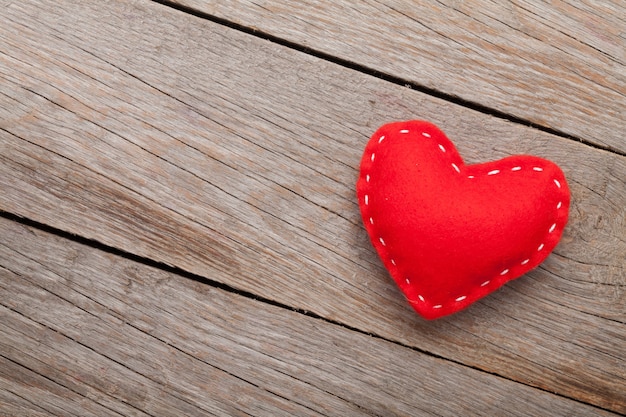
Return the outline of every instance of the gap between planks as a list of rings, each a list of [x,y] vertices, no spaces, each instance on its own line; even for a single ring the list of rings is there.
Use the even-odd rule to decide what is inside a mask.
[[[548,127],[480,103],[468,100],[456,95],[450,94],[386,72],[330,54],[321,50],[300,44],[253,27],[248,26],[205,12],[200,9],[185,5],[179,2],[167,0],[151,0],[156,3],[202,19],[216,23],[306,54],[363,74],[374,77],[393,84],[411,89],[468,109],[503,120],[566,139],[575,141],[588,146],[626,157],[626,151],[621,150],[610,146],[597,143],[580,136],[574,135],[555,128]]]
[[[570,400],[608,412],[614,411],[596,405],[587,403],[575,398],[571,398],[554,391],[511,379],[503,375],[474,366],[399,342],[374,333],[367,332],[363,330],[338,321],[327,318],[310,311],[294,308],[286,304],[244,291],[186,270],[131,253],[78,235],[72,234],[45,224],[29,219],[17,216],[0,210],[0,217],[5,219],[28,227],[33,228],[62,239],[66,239],[72,242],[137,263],[202,284],[251,300],[296,313],[366,336],[394,344],[406,349],[437,359],[500,378]]]
[[[586,404],[585,402],[521,382],[513,380],[505,376],[449,358],[394,340],[385,337],[381,335],[365,331],[356,327],[322,316],[311,311],[295,308],[286,304],[243,290],[233,287],[229,285],[183,269],[179,267],[174,266],[145,257],[137,255],[82,236],[70,233],[28,218],[22,217],[0,210],[0,218],[20,224],[72,242],[134,262],[172,274],[239,296],[293,312],[337,326],[341,327],[347,330],[388,342],[433,358],[439,359],[491,375],[500,377],[536,389]]]
[[[594,121],[574,117],[573,113],[588,113],[589,103],[582,110],[580,101],[574,107],[571,98],[558,86],[552,92],[553,84],[571,76],[575,78],[587,71],[587,67],[599,67],[604,69],[609,77],[619,86],[619,72],[594,61],[598,56],[588,57],[589,62],[579,57],[571,67],[576,67],[556,77],[552,76],[540,80],[543,89],[549,88],[548,96],[539,101],[523,98],[518,102],[510,97],[526,96],[526,90],[517,90],[509,91],[507,96],[501,97],[498,93],[498,88],[492,90],[490,82],[486,87],[487,105],[481,104],[485,97],[475,95],[459,84],[460,79],[453,75],[459,70],[448,70],[448,62],[452,62],[460,56],[456,47],[461,44],[471,50],[482,43],[487,42],[487,50],[496,46],[506,49],[504,59],[514,59],[517,65],[546,66],[545,58],[536,60],[534,56],[526,56],[527,62],[520,59],[505,41],[504,47],[496,41],[492,44],[479,36],[462,37],[457,39],[457,24],[450,24],[451,17],[447,13],[462,17],[458,25],[475,23],[476,16],[462,11],[463,7],[456,8],[454,4],[445,6],[442,2],[424,3],[421,10],[424,14],[424,19],[443,19],[441,33],[424,24],[416,16],[417,11],[406,5],[400,7],[391,0],[378,2],[379,9],[372,5],[359,4],[348,8],[353,17],[347,22],[340,17],[345,6],[341,1],[336,4],[319,7],[312,2],[303,2],[301,9],[293,13],[293,18],[284,15],[287,6],[278,2],[268,1],[263,8],[253,2],[242,7],[216,7],[205,0],[157,0],[157,2],[180,11],[236,29],[353,69],[405,86],[490,115],[580,142],[599,149],[605,149],[620,155],[626,155],[621,138],[613,132],[619,129],[619,116],[624,110],[623,94],[594,108],[591,117]],[[623,65],[619,60],[619,56],[612,57],[611,53],[591,46],[597,33],[593,31],[580,39],[564,31],[546,32],[559,35],[554,46],[544,38],[552,38],[538,28],[546,24],[538,17],[544,14],[558,20],[559,13],[569,14],[558,8],[562,6],[543,5],[547,9],[533,18],[538,20],[529,23],[529,34],[519,28],[520,32],[535,43],[540,39],[541,47],[547,47],[562,59],[571,59],[567,52],[559,48],[558,42],[579,41],[584,47],[615,61],[615,65]],[[396,42],[411,50],[410,35],[403,36],[402,31],[412,32],[412,25],[423,26],[437,41],[431,42],[421,37],[418,41],[426,41],[431,49],[440,41],[445,43],[450,42],[455,46],[446,45],[453,50],[449,55],[445,50],[441,57],[423,57],[427,67],[422,66],[419,62],[421,55],[413,51],[406,53],[409,57],[398,65],[389,66],[382,63],[395,54]],[[471,64],[486,67],[486,72],[479,71],[477,80],[482,83],[481,77],[494,78],[494,83],[509,83],[511,78],[521,74],[511,74],[504,70],[504,78],[497,68],[507,66],[500,56],[491,57],[495,62],[488,60]],[[366,28],[354,34],[355,40],[366,45],[368,52],[364,56],[361,50],[348,42],[339,42],[340,46],[329,45],[327,41],[341,35],[344,26],[351,27],[353,23],[372,27],[373,32],[368,32]],[[414,64],[420,72],[434,65],[450,82],[434,81],[428,77],[422,79],[414,74]],[[576,11],[581,15],[567,16],[581,26],[586,25],[592,11]],[[394,26],[401,25],[400,34],[389,39],[389,29],[380,34],[375,27],[385,28],[386,23]],[[621,40],[607,35],[601,42],[606,47],[613,42],[612,54],[619,48],[618,44]],[[595,73],[588,77],[579,78],[578,83],[594,90],[593,77],[599,75]],[[555,114],[553,108],[548,103],[556,101],[558,109],[563,112],[573,106],[575,111],[565,117],[561,114]],[[309,34],[298,23],[294,28],[292,20],[323,29],[323,34],[314,29]],[[463,62],[484,59],[473,50],[468,57],[461,54]],[[534,12],[519,5],[508,6],[504,4],[505,8],[511,7],[519,12],[528,13],[532,16]],[[593,112],[606,112],[613,115],[600,122],[595,121],[600,117]],[[532,91],[535,86],[534,82],[523,76],[528,91]],[[466,8],[481,10],[485,5],[467,3]],[[390,22],[380,13],[383,9],[393,15]],[[512,30],[514,26],[507,26],[503,16],[503,21],[496,20],[499,25],[504,24],[507,30]],[[534,71],[545,71],[550,67],[552,59],[543,70],[532,69]],[[618,87],[614,86],[610,93],[619,93]],[[533,29],[538,30],[537,39],[532,35]],[[608,20],[602,22],[605,29],[609,24]],[[376,18],[372,20],[370,14],[375,14]],[[586,100],[596,101],[593,96]],[[442,9],[434,13],[431,9]],[[509,109],[502,112],[499,107]],[[391,72],[396,70],[399,76]],[[532,122],[532,118],[541,122]],[[591,37],[591,44],[586,37]],[[614,19],[620,20],[618,14]],[[495,29],[487,25],[489,30]],[[375,39],[373,45],[370,39]],[[445,66],[442,72],[441,64]],[[598,125],[603,122],[606,126]]]
[[[526,414],[530,410],[583,416],[592,411],[598,415],[614,415],[609,411],[441,358],[314,316],[212,283],[201,277],[24,219],[1,213],[0,228],[10,239],[2,243],[4,253],[16,255],[0,259],[6,272],[16,275],[9,281],[0,280],[0,292],[12,288],[22,288],[23,303],[5,298],[3,303],[12,319],[0,344],[7,341],[20,342],[5,351],[4,377],[14,381],[13,390],[23,389],[47,399],[36,408],[64,414],[92,415],[129,412],[154,415],[168,414],[176,411],[186,413],[256,413],[268,406],[279,416],[288,410],[299,415],[350,413],[373,415],[395,415],[417,412],[453,414],[470,406],[478,414]],[[260,320],[270,333],[250,328],[230,342],[239,346],[221,351],[223,332],[230,332],[230,324],[223,329],[217,324],[232,318],[232,312],[243,322]],[[283,319],[287,328],[297,329],[317,341],[318,350],[303,349],[300,337],[290,338],[291,349],[266,350],[280,341]],[[250,348],[262,356],[254,364],[258,371],[250,372],[240,354]],[[238,393],[242,390],[256,400],[247,407],[226,394],[229,386]],[[47,358],[24,374],[23,364],[32,360],[32,354]],[[448,389],[431,392],[422,388],[441,378]],[[214,293],[183,282],[179,278],[212,286],[225,294]],[[320,363],[319,348],[330,342],[334,353]],[[319,326],[308,320],[294,320],[293,312],[326,323]],[[193,379],[210,369],[211,384]],[[296,378],[297,388],[278,384],[286,378]],[[473,384],[460,395],[458,385],[469,382]],[[64,403],[51,402],[50,395],[64,398]],[[404,398],[397,390],[401,387],[412,394]],[[40,301],[40,308],[27,301],[34,297]],[[419,378],[415,371],[428,373],[429,379]],[[354,344],[364,349],[359,355],[354,355]],[[18,407],[18,399],[9,399],[8,405]],[[449,399],[450,393],[458,394],[458,403]],[[108,281],[102,282],[99,272],[106,274]],[[28,404],[19,404],[21,410],[28,410]],[[4,383],[0,378],[0,388],[9,389]],[[350,370],[341,367],[350,361]],[[83,289],[97,287],[85,294]],[[272,307],[287,311],[284,315]],[[109,387],[104,381],[115,381]],[[97,341],[102,336],[109,342]],[[29,346],[35,351],[22,351]]]

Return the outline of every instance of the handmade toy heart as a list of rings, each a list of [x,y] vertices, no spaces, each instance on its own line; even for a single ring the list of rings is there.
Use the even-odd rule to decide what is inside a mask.
[[[414,309],[426,319],[434,319],[457,312],[539,265],[557,245],[567,221],[570,199],[569,189],[563,173],[555,163],[535,156],[519,155],[481,164],[465,165],[451,141],[433,124],[423,121],[408,121],[385,124],[372,136],[363,153],[357,187],[357,194],[363,221],[372,243],[389,272]]]

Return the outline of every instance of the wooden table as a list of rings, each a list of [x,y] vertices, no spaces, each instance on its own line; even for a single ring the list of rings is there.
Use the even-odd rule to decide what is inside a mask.
[[[626,414],[626,8],[621,1],[520,2],[460,1],[287,1],[0,0],[0,416],[316,415],[337,416],[450,415],[590,416]],[[381,264],[362,226],[355,194],[359,160],[368,137],[383,123],[422,118],[436,123],[453,139],[468,164],[525,152],[550,159],[562,166],[572,190],[570,221],[559,246],[541,266],[456,315],[429,322],[414,313]]]

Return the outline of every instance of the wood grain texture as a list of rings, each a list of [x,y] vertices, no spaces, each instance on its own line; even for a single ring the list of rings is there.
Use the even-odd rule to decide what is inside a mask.
[[[626,368],[623,347],[626,340],[626,280],[623,261],[626,256],[626,158],[621,156],[483,115],[197,18],[149,2],[23,2],[2,8],[0,78],[0,209],[152,259],[236,288],[463,364],[611,410],[626,412]],[[417,117],[415,110],[447,131],[468,163],[482,161],[517,153],[529,153],[552,159],[562,167],[570,183],[573,197],[570,223],[556,252],[538,269],[459,314],[436,322],[424,322],[410,309],[379,262],[360,223],[354,188],[361,151],[371,133],[383,122]]]
[[[486,415],[515,416],[536,415],[603,416],[611,413],[441,359],[279,307],[231,293],[14,223],[0,218],[0,388],[14,395],[7,404],[0,403],[0,414],[4,415],[14,403],[23,412],[84,416],[127,415],[351,415]]]
[[[619,0],[596,2],[582,0],[546,2],[542,1],[430,0],[415,2],[400,0],[353,0],[338,1],[302,0],[294,3],[274,0],[248,0],[233,2],[210,0],[175,0],[171,2],[185,6],[338,58],[415,83],[421,86],[488,107],[543,126],[625,152],[624,123],[626,115],[626,9]]]

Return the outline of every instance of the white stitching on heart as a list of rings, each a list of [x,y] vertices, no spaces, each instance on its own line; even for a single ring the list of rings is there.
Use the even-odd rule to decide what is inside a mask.
[[[548,231],[549,233],[553,233],[557,229],[557,224],[555,221],[550,227]],[[460,167],[453,162],[450,164],[457,173],[461,172]],[[487,175],[495,175],[500,173],[501,171],[497,169],[488,172]],[[463,295],[456,298],[455,301],[458,302],[465,300],[468,295]],[[536,172],[543,172],[544,168],[535,166],[531,169]],[[520,166],[511,167],[511,171],[516,172],[524,169]],[[511,270],[505,269],[500,272],[500,276],[506,276]],[[479,287],[484,287],[490,284],[492,280],[485,280]],[[563,186],[561,184],[556,178],[552,180],[559,189]],[[382,246],[387,247],[386,243],[381,235],[379,236],[379,240]],[[545,247],[545,243],[541,243],[537,248],[537,252],[542,251]],[[442,153],[446,153],[446,148],[441,144],[437,144]],[[556,206],[557,210],[561,209],[564,204],[560,200]],[[432,309],[439,309],[443,307],[442,303],[432,306]],[[530,262],[530,258],[521,261],[522,267]],[[369,206],[369,195],[365,194],[365,205]],[[407,129],[403,129],[399,131],[402,135],[411,132]],[[425,302],[425,297],[419,293],[418,297],[421,302]],[[428,138],[432,135],[426,132],[421,132],[421,135]],[[389,258],[391,263],[395,267],[397,267],[396,261],[392,258]],[[384,134],[378,140],[378,144],[381,144],[385,138]],[[375,158],[375,153],[371,153],[371,162],[374,162]],[[366,176],[366,182],[369,183],[371,178],[368,173]],[[410,278],[405,278],[405,282],[410,285],[411,283]],[[374,222],[373,217],[369,217],[369,221],[373,226]],[[469,175],[468,178],[475,178],[475,175]]]

